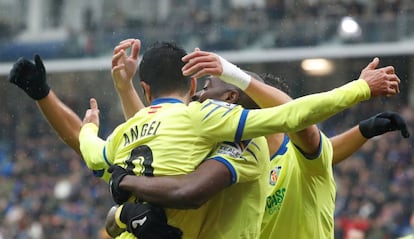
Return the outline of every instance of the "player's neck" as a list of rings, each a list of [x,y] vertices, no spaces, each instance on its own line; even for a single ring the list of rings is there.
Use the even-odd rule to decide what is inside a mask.
[[[269,150],[270,155],[273,155],[280,147],[284,140],[284,133],[277,133],[275,134],[274,134],[266,136],[267,142],[268,142]]]
[[[171,98],[179,100],[186,104],[188,104],[190,102],[190,98],[186,95],[186,96],[181,95],[183,94],[174,93],[170,93],[172,94],[165,94],[161,95],[156,99],[163,98]]]

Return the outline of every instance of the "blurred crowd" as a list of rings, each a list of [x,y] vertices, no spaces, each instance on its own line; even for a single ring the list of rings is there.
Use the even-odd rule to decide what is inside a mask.
[[[76,238],[82,239],[105,238],[100,236],[107,210],[111,207],[112,200],[106,184],[93,176],[81,159],[75,152],[64,144],[51,129],[32,103],[11,115],[2,115],[0,124],[3,129],[0,138],[1,145],[0,156],[0,179],[1,183],[0,212],[0,239],[34,239],[59,238],[63,239]]]
[[[0,239],[44,239],[65,238],[89,239],[93,238],[102,239],[107,238],[103,228],[107,211],[113,203],[107,185],[92,175],[78,155],[64,144],[51,129],[33,102],[29,101],[9,110],[9,114],[3,114],[0,118],[0,185]],[[414,220],[410,220],[414,207],[412,203],[414,196],[414,159],[413,151],[414,137],[404,140],[398,132],[393,132],[372,139],[360,150],[339,165],[335,166],[334,171],[337,187],[335,239],[388,239],[414,232]],[[361,120],[385,110],[399,111],[407,121],[412,135],[414,132],[414,112],[404,103],[398,100],[375,100],[360,104],[333,117],[320,125],[321,129],[329,136],[336,135],[351,127]],[[115,101],[100,102],[102,127],[101,134],[106,137],[105,132],[110,132],[122,115],[115,117],[106,109],[117,108]],[[70,99],[70,105],[80,112],[84,110],[79,98]]]
[[[10,61],[21,55],[31,56],[36,49],[44,58],[62,58],[87,57],[107,54],[109,49],[121,40],[132,36],[141,39],[144,43],[158,40],[173,39],[188,49],[192,49],[196,46],[208,51],[239,50],[243,49],[262,48],[307,47],[328,44],[335,44],[389,42],[402,41],[406,39],[412,39],[414,32],[410,26],[414,23],[414,3],[409,0],[378,0],[374,1],[360,0],[298,0],[294,1],[278,0],[263,0],[259,1],[247,0],[219,1],[212,2],[208,1],[192,0],[180,1],[168,0],[169,10],[162,14],[155,11],[154,15],[144,19],[132,14],[130,10],[121,8],[122,4],[105,10],[101,18],[94,16],[94,9],[86,8],[82,10],[83,26],[79,29],[70,26],[71,22],[53,21],[59,23],[58,27],[66,30],[67,38],[45,42],[19,42],[14,38],[26,30],[24,24],[17,25],[13,22],[6,21],[0,17],[0,29],[4,33],[0,37],[0,61]],[[352,17],[361,31],[349,36],[339,34],[340,21],[345,17]],[[51,20],[59,16],[51,16]]]

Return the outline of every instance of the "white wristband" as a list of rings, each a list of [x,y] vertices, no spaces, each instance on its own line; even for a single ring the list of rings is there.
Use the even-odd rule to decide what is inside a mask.
[[[245,72],[235,65],[229,62],[220,56],[219,57],[220,61],[223,69],[223,71],[220,77],[219,78],[225,82],[233,85],[238,87],[242,90],[244,90],[247,88],[251,81],[251,76]]]

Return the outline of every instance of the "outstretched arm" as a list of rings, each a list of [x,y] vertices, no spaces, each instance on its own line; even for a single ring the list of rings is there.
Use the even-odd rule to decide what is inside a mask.
[[[283,92],[255,79],[235,66],[219,56],[213,53],[201,51],[197,48],[194,52],[189,54],[182,59],[187,62],[183,69],[183,74],[198,77],[211,74],[219,77],[224,81],[240,88],[262,108],[270,107],[280,105],[291,101],[291,98]],[[376,69],[379,63],[379,58],[373,58],[375,59],[362,70],[360,78],[366,80],[371,90],[371,96],[397,94],[399,91],[398,86],[399,80],[394,71],[392,66]],[[315,124],[298,132],[290,133],[289,135],[292,141],[306,154],[311,156],[318,152],[320,137],[319,132]]]
[[[288,133],[289,137],[294,144],[301,149],[303,153],[311,157],[317,154],[319,150],[320,139],[320,135],[319,130],[315,124],[297,132],[292,132]],[[250,93],[249,96],[257,103],[259,107],[263,108],[267,108],[281,105],[292,101],[292,98],[284,92],[274,87],[264,83],[261,83],[257,89],[257,93],[253,94]]]
[[[44,98],[37,101],[36,102],[43,115],[50,125],[64,142],[74,150],[80,155],[79,142],[79,134],[82,122],[79,116],[59,99],[53,91],[51,90],[48,95]]]
[[[75,112],[62,102],[54,92],[50,88],[47,82],[46,75],[46,71],[43,63],[39,55],[35,55],[34,63],[24,58],[19,58],[13,66],[8,77],[9,82],[13,83],[23,90],[28,96],[35,100],[37,105],[50,125],[64,142],[80,155],[79,142],[78,137],[81,126],[81,119]]]
[[[345,132],[330,139],[332,143],[334,155],[332,164],[334,165],[341,162],[347,158],[355,152],[367,142],[371,138],[388,132],[395,131],[400,131],[402,136],[407,139],[410,135],[406,123],[402,116],[395,112],[386,111],[388,112],[383,112],[376,115],[360,122],[358,126],[356,126]]]
[[[246,87],[251,88],[248,83],[252,84],[251,81],[252,76],[245,73],[244,75],[242,71],[240,75],[244,80],[244,84],[240,85],[236,82],[233,82],[230,78],[230,83],[235,85],[245,91],[248,96],[261,108],[267,108],[281,105],[289,102],[293,99],[284,92],[274,87],[264,83],[258,80],[254,80],[257,87],[252,90],[247,90]],[[223,75],[223,67],[233,68],[235,66],[213,53],[201,51],[197,48],[195,52],[190,54],[183,59],[185,62],[192,58],[192,62],[187,64],[183,69],[183,74],[189,74],[196,68],[191,68],[197,63],[207,64],[205,68],[196,73],[195,77],[201,76],[205,74],[216,74]],[[315,124],[300,131],[289,133],[289,136],[293,143],[301,149],[306,155],[313,155],[317,153],[319,148],[320,136],[319,131]],[[221,77],[219,78],[225,81],[226,77]],[[237,69],[232,69],[235,71],[237,76]]]
[[[236,86],[243,90],[251,97],[256,97],[260,103],[260,94],[262,94],[261,88],[264,83],[259,81],[228,61],[216,54],[209,52],[201,51],[197,48],[195,51],[183,57],[182,60],[187,63],[182,70],[184,75],[192,75],[192,77],[198,78],[207,75],[213,75],[228,83]],[[370,97],[383,96],[389,96],[399,94],[399,86],[400,80],[396,74],[393,66],[388,66],[376,69],[379,63],[379,58],[374,58],[361,72],[359,79],[363,79],[368,85],[370,89]]]
[[[334,165],[341,162],[350,156],[366,143],[368,139],[362,136],[358,126],[354,126],[354,127],[339,135],[330,138],[332,144],[333,150],[333,158],[332,165]]]

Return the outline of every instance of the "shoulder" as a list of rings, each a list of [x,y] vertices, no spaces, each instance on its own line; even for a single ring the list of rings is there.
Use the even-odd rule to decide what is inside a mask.
[[[233,104],[218,100],[208,99],[201,103],[199,102],[191,102],[189,105],[190,108],[207,108],[214,107],[212,108],[219,107],[220,107],[228,109],[232,109],[239,106],[240,107],[239,105],[235,104]]]

